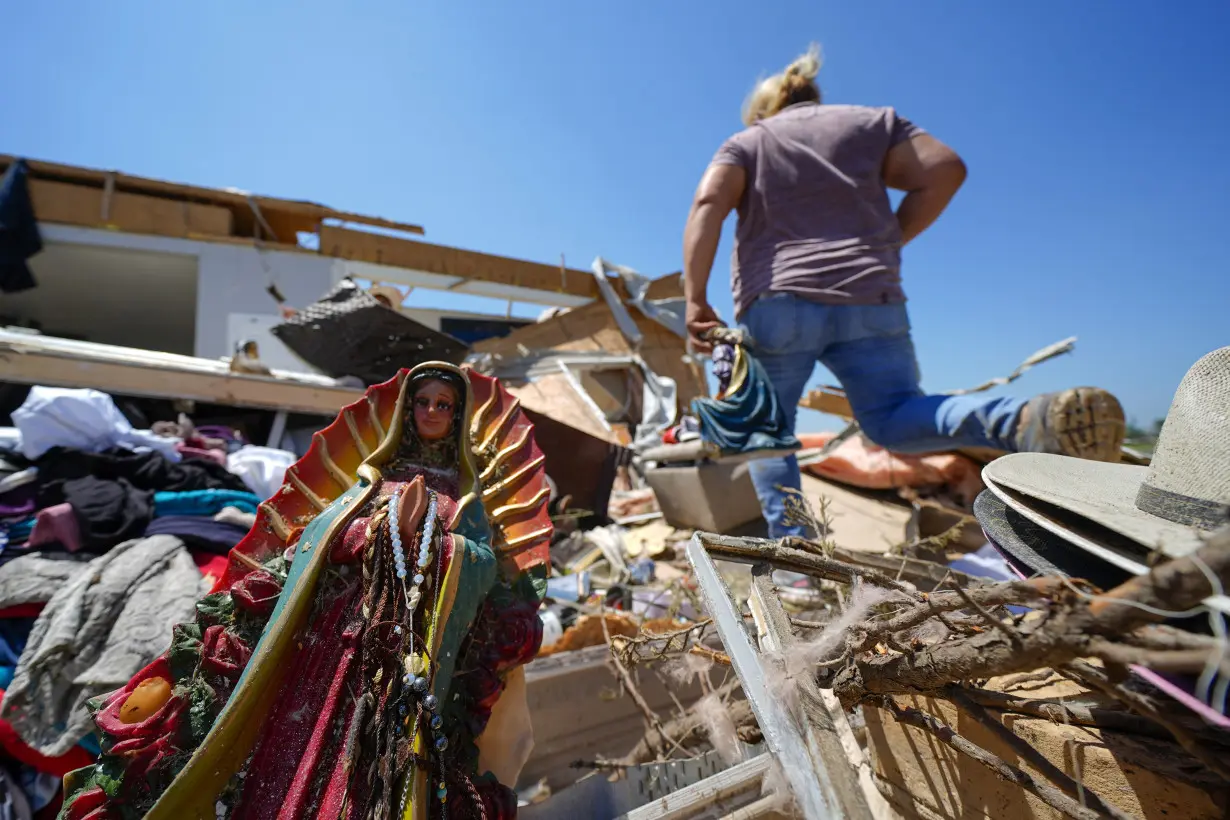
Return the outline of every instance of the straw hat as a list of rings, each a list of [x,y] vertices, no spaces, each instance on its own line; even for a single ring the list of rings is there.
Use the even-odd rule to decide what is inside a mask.
[[[398,288],[387,285],[375,284],[370,287],[367,292],[374,297],[383,297],[388,300],[390,307],[396,310],[399,309],[406,297]]]
[[[1187,554],[1202,546],[1201,534],[1230,523],[1230,346],[1205,355],[1187,372],[1175,395],[1148,467],[1098,462],[1040,453],[1020,453],[1006,456],[987,465],[982,474],[989,489],[1008,506],[1034,523],[1091,552],[1146,553],[1157,549],[1172,558]]]

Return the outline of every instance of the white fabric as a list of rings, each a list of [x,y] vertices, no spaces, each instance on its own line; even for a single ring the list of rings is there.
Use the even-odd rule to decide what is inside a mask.
[[[663,433],[674,423],[678,413],[678,389],[675,381],[667,377],[658,376],[646,366],[642,366],[644,381],[642,405],[642,419],[635,429],[633,447],[638,450],[661,445]]]
[[[148,448],[159,452],[172,461],[179,461],[181,457],[176,448],[181,439],[160,437],[148,430],[135,430],[119,410],[110,396],[97,390],[57,388],[34,386],[21,406],[12,413],[13,421],[21,436],[21,453],[32,461],[56,446],[90,452],[99,452],[118,447],[133,450]]]
[[[21,432],[17,428],[11,427],[0,427],[0,452],[17,452],[21,450],[22,440]]]
[[[949,567],[960,572],[976,577],[987,578],[998,581],[1008,581],[1019,580],[1018,576],[1012,571],[1008,563],[992,545],[987,543],[974,552],[966,554],[950,562]]]
[[[227,467],[230,472],[240,477],[252,492],[262,499],[267,499],[279,490],[284,480],[286,471],[297,459],[294,453],[285,450],[249,445],[227,456]]]

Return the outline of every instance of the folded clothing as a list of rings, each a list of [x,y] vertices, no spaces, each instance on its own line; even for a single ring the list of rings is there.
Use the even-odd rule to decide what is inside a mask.
[[[260,502],[259,498],[251,492],[230,490],[210,489],[184,492],[157,492],[154,496],[154,517],[177,516],[213,516],[225,508],[231,507],[250,513],[255,513]]]
[[[223,521],[219,521],[209,517],[195,516],[167,516],[153,519],[144,533],[148,536],[169,535],[179,538],[191,549],[219,554],[225,554],[238,544],[248,533],[248,529]]]
[[[36,517],[28,538],[28,547],[41,547],[57,544],[70,552],[79,551],[81,544],[81,535],[75,512],[71,504],[65,503],[40,510]]]
[[[63,493],[64,482],[88,476],[103,480],[123,479],[139,490],[176,492],[211,489],[244,491],[248,489],[243,480],[219,464],[203,460],[174,463],[155,452],[135,453],[116,450],[93,453],[54,447],[38,460],[38,504],[40,508],[67,501]]]
[[[92,556],[81,554],[32,552],[12,559],[0,566],[0,611],[7,616],[14,616],[16,606],[42,606],[49,602],[59,589],[70,583],[86,570]]]
[[[24,650],[36,620],[34,617],[0,619],[0,689],[7,689],[12,680],[21,655]]]
[[[61,491],[75,518],[80,539],[78,549],[94,552],[105,552],[119,543],[143,536],[153,514],[153,492],[136,488],[124,478],[108,480],[88,476],[63,482]],[[72,544],[64,543],[65,548],[74,551]]]
[[[226,465],[227,454],[221,450],[181,445],[176,449],[184,460],[204,460],[213,462],[222,466]]]
[[[62,755],[48,756],[42,754],[23,741],[9,721],[0,717],[0,748],[10,757],[39,771],[62,777],[70,772],[90,765],[95,762],[96,756],[79,745],[75,745]],[[1,709],[6,691],[0,688],[0,707]]]
[[[0,494],[0,517],[13,517],[31,515],[37,510],[36,498],[37,494],[37,486],[32,482],[18,485]]]

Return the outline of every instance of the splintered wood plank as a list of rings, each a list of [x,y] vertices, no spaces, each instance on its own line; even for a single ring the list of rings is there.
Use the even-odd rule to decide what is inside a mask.
[[[800,407],[834,415],[848,420],[854,417],[850,404],[843,391],[837,388],[822,386],[807,393],[799,402]]]
[[[635,351],[620,331],[610,310],[604,301],[597,301],[535,324],[519,328],[505,337],[478,341],[471,349],[477,353],[487,353],[513,362],[526,352],[556,351],[561,353],[603,351],[615,354],[631,354]],[[686,351],[684,340],[642,314],[636,308],[630,308],[630,314],[645,338],[639,352],[649,369],[657,375],[673,379],[677,385],[679,412],[686,412],[693,398],[708,395],[708,386],[701,369],[690,367],[685,359]]]
[[[591,407],[583,401],[566,377],[561,374],[549,374],[524,385],[505,384],[506,389],[520,400],[523,406],[603,440],[619,444],[618,437],[603,425]]]

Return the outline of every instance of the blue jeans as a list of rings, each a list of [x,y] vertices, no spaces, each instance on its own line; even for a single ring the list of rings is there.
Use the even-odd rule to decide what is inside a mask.
[[[800,399],[818,361],[830,370],[839,381],[864,434],[875,443],[890,450],[905,453],[924,453],[979,446],[1014,451],[1013,433],[1025,399],[930,395],[923,393],[906,305],[825,305],[784,293],[774,293],[754,301],[742,318],[741,324],[754,340],[754,355],[763,365],[786,413],[789,426],[793,431]],[[795,456],[758,460],[748,467],[773,538],[806,534],[801,527],[788,526],[783,522],[785,493],[779,487],[800,489],[800,470]]]

